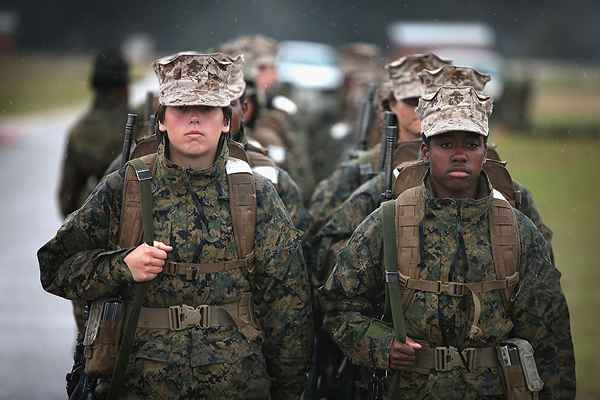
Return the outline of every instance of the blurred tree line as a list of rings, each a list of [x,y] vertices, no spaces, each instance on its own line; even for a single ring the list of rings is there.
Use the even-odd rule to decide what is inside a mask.
[[[591,19],[600,14],[600,2],[589,0],[560,1],[556,0],[524,2],[520,0],[450,0],[446,1],[360,0],[203,0],[199,1],[179,0],[166,1],[148,0],[111,0],[91,1],[61,0],[57,2],[42,2],[38,0],[3,0],[0,10],[15,10],[19,15],[20,23],[16,34],[17,48],[32,50],[82,51],[118,44],[129,35],[142,32],[152,35],[159,51],[166,52],[184,49],[204,49],[212,47],[233,36],[259,32],[281,39],[299,39],[325,42],[336,45],[358,40],[373,42],[385,47],[387,43],[386,28],[390,23],[398,20],[435,21],[484,21],[496,29],[498,49],[508,57],[529,57],[594,62],[600,60],[600,48],[597,44],[600,26]]]

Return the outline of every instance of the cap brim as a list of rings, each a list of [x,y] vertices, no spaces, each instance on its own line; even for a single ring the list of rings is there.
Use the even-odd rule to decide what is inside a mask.
[[[424,135],[427,137],[431,137],[449,132],[457,131],[470,132],[478,134],[487,137],[489,133],[487,129],[477,124],[470,119],[455,118],[444,119],[433,124],[424,131]]]

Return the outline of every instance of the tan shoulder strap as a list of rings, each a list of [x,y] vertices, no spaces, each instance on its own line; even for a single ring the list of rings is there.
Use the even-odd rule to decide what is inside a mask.
[[[131,159],[140,158],[140,157],[154,153],[156,153],[161,142],[161,137],[157,134],[152,135],[144,137],[137,140],[135,146],[131,155]]]
[[[138,179],[135,168],[131,165],[127,165],[125,175],[120,223],[119,231],[118,244],[121,248],[127,248],[134,247],[141,243],[142,239],[142,223],[141,198]],[[152,173],[154,176],[156,153],[152,153],[140,158]]]
[[[515,212],[509,203],[499,192],[494,190],[493,194],[492,205],[490,212],[490,223],[492,251],[497,280],[507,280],[508,284],[504,291],[506,301],[509,302],[513,291],[519,279],[520,251],[520,239],[518,223]]]
[[[396,168],[394,172],[395,178],[394,187],[393,189],[395,198],[407,190],[421,185],[429,169],[429,162],[425,160],[416,160],[402,163]]]
[[[265,155],[259,152],[251,150],[246,151],[248,158],[248,162],[252,168],[259,167],[276,167],[275,162]]]
[[[242,160],[230,157],[226,163],[226,170],[228,178],[230,195],[230,209],[232,217],[234,235],[238,249],[238,255],[241,259],[251,256],[254,249],[257,207],[256,202],[256,189],[254,177],[251,169],[248,163]]]
[[[398,269],[401,281],[407,282],[411,279],[419,279],[419,265],[421,261],[421,256],[419,227],[424,217],[424,185],[419,185],[403,192],[396,200],[396,240]],[[403,297],[402,301],[405,306],[413,291],[411,290],[403,291]]]
[[[520,192],[515,191],[513,181],[506,167],[506,163],[502,161],[498,161],[490,159],[486,159],[483,168],[493,187],[503,194],[506,199],[512,206],[518,208],[520,204]]]
[[[242,160],[248,163],[249,162],[247,153],[246,152],[244,148],[243,144],[240,143],[232,140],[228,140],[227,143],[230,157],[236,158],[237,159]]]

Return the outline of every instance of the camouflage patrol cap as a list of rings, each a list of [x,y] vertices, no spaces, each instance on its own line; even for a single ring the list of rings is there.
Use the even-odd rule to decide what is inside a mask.
[[[382,71],[381,55],[381,51],[379,47],[373,44],[356,42],[348,44],[342,47],[339,52],[340,56],[340,66],[345,75],[351,76],[354,79],[368,83],[379,79]]]
[[[488,120],[492,110],[493,102],[491,98],[477,92],[473,87],[443,86],[436,91],[421,97],[416,112],[421,121],[424,137],[430,137],[452,131],[463,131],[476,133],[487,137],[489,133]]]
[[[279,45],[277,41],[271,38],[261,35],[255,35],[253,36],[245,36],[229,41],[222,45],[220,51],[231,56],[243,55],[245,60],[244,69],[244,76],[246,80],[255,80],[260,67],[266,65],[275,65],[277,53],[279,49]]]
[[[393,93],[396,100],[400,100],[422,96],[422,87],[418,74],[426,69],[430,70],[434,70],[451,63],[451,61],[442,59],[433,53],[416,54],[403,57],[386,65],[385,67],[389,73],[389,78],[393,85]]]
[[[490,81],[491,77],[487,74],[483,74],[473,68],[449,65],[445,65],[435,70],[424,70],[418,74],[422,85],[424,94],[435,92],[442,86],[468,86],[472,87],[478,92],[482,92],[486,84]]]
[[[159,81],[160,92],[159,97],[160,104],[167,106],[202,105],[220,107],[229,106],[231,101],[239,97],[244,90],[240,83],[242,72],[243,56],[238,56],[234,58],[219,53],[209,54],[203,54],[195,52],[181,52],[155,61],[153,67]]]

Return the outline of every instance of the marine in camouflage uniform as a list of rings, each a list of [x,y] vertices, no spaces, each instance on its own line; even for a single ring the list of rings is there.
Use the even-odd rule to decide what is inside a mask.
[[[236,80],[236,92],[241,94],[231,103],[232,109],[232,115],[231,136],[233,140],[242,144],[248,154],[249,162],[254,172],[262,175],[271,181],[275,187],[289,214],[295,226],[302,231],[306,231],[310,222],[310,215],[304,205],[303,200],[302,191],[286,171],[279,167],[269,158],[266,150],[256,141],[247,137],[243,119],[244,109],[248,107],[245,98],[245,93],[246,85],[242,75],[240,75],[240,79]]]
[[[96,57],[90,81],[91,86],[94,92],[94,99],[91,107],[69,132],[67,146],[64,158],[58,196],[61,212],[65,216],[79,208],[89,193],[85,188],[92,187],[104,176],[105,170],[121,150],[121,136],[127,116],[128,98],[129,66],[122,55],[112,49],[100,52]]]
[[[323,283],[335,261],[335,255],[359,224],[380,205],[385,187],[384,172],[380,173],[356,189],[347,200],[334,211],[329,219],[312,239],[311,265],[314,265],[316,269],[317,281]],[[433,71],[424,71],[419,74],[426,92],[434,91],[445,84],[457,86],[470,86],[481,92],[490,77],[468,67],[458,67],[448,65]],[[552,232],[544,223],[536,206],[531,192],[516,181],[513,181],[515,191],[520,193],[519,211],[529,217],[550,245],[552,237]],[[488,158],[500,161],[500,158],[495,149],[488,148]],[[550,246],[551,255],[553,254]]]
[[[400,58],[386,66],[392,90],[384,108],[389,108],[397,115],[399,126],[399,137],[395,151],[394,164],[416,159],[418,153],[420,129],[419,122],[414,113],[414,109],[422,91],[418,73],[426,69],[432,70],[449,63],[430,53],[422,55],[418,54]],[[379,147],[375,146],[365,153],[358,156],[353,160],[345,162],[326,179],[319,183],[312,197],[309,210],[313,218],[313,222],[309,231],[311,236],[319,230],[337,207],[351,195],[353,191],[379,171]]]
[[[105,177],[82,208],[70,215],[54,237],[38,251],[42,285],[48,291],[61,297],[90,301],[119,294],[131,288],[134,282],[148,281],[143,307],[156,309],[185,304],[193,307],[219,305],[239,301],[243,293],[251,292],[250,308],[259,324],[252,330],[242,329],[236,324],[223,324],[192,326],[182,330],[160,329],[138,326],[124,385],[124,398],[165,399],[201,398],[222,399],[280,399],[297,398],[303,390],[304,372],[308,368],[313,334],[308,280],[300,246],[301,233],[293,226],[272,184],[260,175],[254,174],[256,190],[256,231],[254,241],[254,261],[240,267],[214,272],[195,271],[191,276],[174,274],[154,263],[144,270],[133,268],[132,256],[142,251],[158,260],[159,250],[164,250],[167,263],[222,264],[238,260],[238,244],[234,237],[230,207],[230,192],[226,170],[232,161],[222,133],[213,133],[218,140],[214,161],[205,169],[173,162],[176,135],[166,127],[176,127],[168,117],[182,114],[190,117],[185,129],[192,129],[196,124],[207,124],[206,115],[216,108],[227,109],[233,97],[228,78],[243,61],[219,54],[205,55],[189,52],[161,59],[154,63],[161,87],[160,102],[168,107],[160,128],[167,129],[168,145],[159,147],[152,184],[154,229],[156,240],[154,247],[143,245],[133,248],[121,248],[116,244],[122,207],[124,168]]]
[[[339,254],[336,264],[321,293],[326,309],[324,324],[344,353],[351,357],[354,363],[387,371],[389,377],[385,381],[386,399],[503,399],[505,395],[499,365],[478,366],[484,360],[456,362],[448,368],[419,368],[431,348],[469,350],[476,354],[485,354],[485,349],[493,351],[484,364],[494,363],[494,346],[509,338],[523,338],[533,345],[535,362],[544,384],[540,398],[571,399],[575,398],[575,373],[568,307],[560,286],[560,272],[552,265],[544,238],[527,217],[513,209],[520,239],[517,285],[507,303],[503,290],[491,290],[474,295],[480,300],[481,312],[477,321],[471,296],[453,296],[445,291],[434,293],[418,289],[402,303],[408,336],[405,344],[396,341],[389,314],[383,320],[386,287],[384,278],[382,212],[381,206],[362,222]],[[495,194],[484,174],[479,174],[485,155],[485,149],[480,135],[488,136],[487,119],[491,110],[491,101],[480,97],[470,88],[443,88],[419,104],[419,113],[423,116],[425,157],[431,161],[430,171],[423,184],[424,217],[419,224],[420,260],[416,272],[420,280],[465,283],[497,280],[492,251],[489,214]],[[460,193],[451,191],[462,178]],[[457,102],[451,99],[458,91],[462,98]],[[457,172],[464,170],[470,170],[473,175]]]
[[[244,77],[247,83],[246,99],[248,106],[244,119],[246,134],[257,141],[267,149],[268,156],[287,172],[299,185],[305,195],[309,196],[315,185],[313,174],[304,137],[299,132],[292,116],[298,112],[296,105],[287,98],[273,95],[277,84],[276,59],[279,46],[276,40],[262,35],[253,36],[243,36],[227,42],[221,46],[221,52],[234,56],[241,54],[245,57],[244,72]]]

